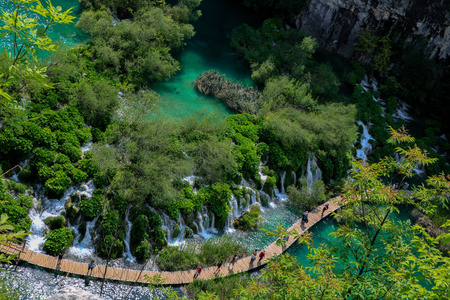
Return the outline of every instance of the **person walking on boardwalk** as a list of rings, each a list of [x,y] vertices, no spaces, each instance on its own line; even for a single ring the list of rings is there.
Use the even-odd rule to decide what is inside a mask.
[[[322,215],[321,213],[322,217],[327,209],[328,211],[329,206],[328,202],[327,204],[325,204],[322,210]]]
[[[262,250],[259,255],[259,259],[258,262],[262,261],[264,259],[265,255],[265,252],[266,251]]]
[[[212,273],[214,274],[218,274],[216,273],[220,272],[221,267],[223,263],[223,262],[221,259],[217,264],[217,270]]]
[[[233,269],[235,262],[236,264],[236,262],[238,258],[239,257],[235,254],[229,264],[230,264],[230,265]]]
[[[250,265],[251,263],[252,265],[257,256],[257,252],[259,251],[255,250],[251,255]]]
[[[197,266],[199,267],[196,269],[196,272],[193,277],[195,279],[197,279],[199,275],[200,275],[202,271],[202,267],[201,266]]]
[[[302,220],[303,223],[308,223],[308,211],[304,211],[303,213]]]
[[[60,266],[61,262],[62,262],[63,254],[60,252],[58,255],[57,263],[57,267]]]
[[[96,265],[94,261],[95,260],[91,260],[91,261],[88,266],[88,270],[87,275],[89,275],[89,271],[91,271],[91,276],[93,271],[93,270]]]

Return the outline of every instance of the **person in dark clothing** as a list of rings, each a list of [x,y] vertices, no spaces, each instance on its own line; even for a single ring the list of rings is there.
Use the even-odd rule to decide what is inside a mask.
[[[96,265],[94,261],[95,260],[91,260],[91,261],[88,266],[88,270],[87,275],[89,275],[89,271],[91,271],[91,276],[93,271],[93,270]]]
[[[308,211],[304,211],[306,212],[303,212],[302,221],[304,223],[308,223]]]
[[[230,266],[233,267],[235,266],[233,265],[237,262],[238,256],[236,255],[235,254],[230,262]]]
[[[57,266],[60,266],[61,262],[62,262],[63,254],[60,252],[58,255]]]
[[[223,262],[221,259],[217,264],[217,270],[212,274],[217,274],[220,270],[223,263]]]
[[[328,211],[329,205],[330,204],[325,204],[322,210],[322,217],[327,209]]]

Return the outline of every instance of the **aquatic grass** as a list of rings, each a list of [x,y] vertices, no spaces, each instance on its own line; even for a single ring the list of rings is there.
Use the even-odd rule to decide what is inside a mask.
[[[227,79],[225,76],[216,71],[208,71],[201,74],[194,83],[197,90],[206,95],[213,95],[219,99],[236,112],[243,113],[257,114],[262,105],[262,94],[256,89],[252,87],[243,87],[240,83],[236,83]]]

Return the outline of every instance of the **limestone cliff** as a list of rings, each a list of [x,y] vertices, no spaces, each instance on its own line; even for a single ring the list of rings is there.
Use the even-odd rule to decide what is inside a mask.
[[[363,29],[374,29],[383,34],[388,34],[391,39],[395,41],[415,43],[425,40],[427,41],[426,53],[430,58],[446,60],[450,58],[450,0],[311,0],[308,6],[296,20],[297,27],[305,29],[310,35],[316,38],[321,46],[331,51],[348,58],[353,57],[353,46],[357,34]]]

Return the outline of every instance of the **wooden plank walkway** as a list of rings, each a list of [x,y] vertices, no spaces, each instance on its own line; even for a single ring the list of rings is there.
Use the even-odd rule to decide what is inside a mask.
[[[57,258],[49,255],[34,252],[18,244],[9,244],[8,246],[0,244],[0,252],[11,255],[18,255],[18,258],[31,264],[46,268],[74,274],[86,276],[88,264],[63,259],[58,269]],[[259,257],[250,265],[250,256],[240,259],[232,266],[228,263],[223,264],[221,271],[217,275],[213,274],[217,267],[203,268],[202,272],[197,280],[209,280],[219,277],[223,277],[252,270],[266,264],[269,259],[281,254],[289,248],[297,240],[291,236],[287,242],[286,246],[277,246],[275,241],[263,250],[267,251],[265,258],[259,263]],[[106,277],[107,279],[125,282],[133,282],[146,283],[144,276],[146,275],[151,277],[159,273],[164,280],[164,284],[172,285],[185,284],[192,282],[196,270],[168,272],[159,272],[143,271],[141,275],[139,270],[116,268],[108,267]],[[301,219],[288,229],[290,230],[294,229],[300,234],[302,234],[313,226],[318,222],[340,207],[340,195],[319,206],[309,213],[309,222],[306,224],[302,224]],[[93,270],[91,277],[103,278],[105,270],[105,266],[96,266]],[[326,203],[330,206],[323,216],[321,215],[323,207]]]

